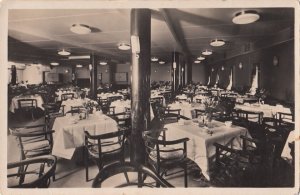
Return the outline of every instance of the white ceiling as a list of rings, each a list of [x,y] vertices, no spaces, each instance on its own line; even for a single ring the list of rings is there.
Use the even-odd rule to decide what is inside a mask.
[[[78,55],[95,53],[101,57],[113,60],[124,61],[130,61],[130,51],[122,51],[117,49],[117,45],[121,42],[130,42],[130,9],[116,9],[70,10],[61,9],[53,10],[47,9],[37,10],[27,10],[9,10],[8,29],[9,36],[20,41],[38,48],[44,51],[51,56],[57,56],[57,51],[62,48],[69,49],[73,55]],[[166,20],[163,10],[152,10],[151,29],[151,50],[152,54],[166,60],[170,60],[172,51],[186,52],[195,57],[199,55],[201,51],[207,48],[213,49],[214,53],[222,55],[228,51],[235,49],[246,43],[260,41],[266,37],[272,35],[277,32],[292,26],[294,23],[292,9],[269,8],[259,9],[254,9],[259,13],[261,17],[259,21],[255,23],[246,25],[237,25],[232,23],[232,16],[242,9],[220,8],[200,9],[167,9],[169,20]],[[93,32],[87,35],[78,35],[71,32],[70,29],[71,25],[77,23],[85,24],[93,28]],[[226,45],[219,48],[212,48],[208,43],[215,38],[221,38],[226,41]],[[177,43],[170,29],[170,25],[174,27],[175,34],[183,40],[181,43]],[[187,51],[182,51],[182,44],[186,45]],[[8,46],[11,47],[17,47],[16,43]]]

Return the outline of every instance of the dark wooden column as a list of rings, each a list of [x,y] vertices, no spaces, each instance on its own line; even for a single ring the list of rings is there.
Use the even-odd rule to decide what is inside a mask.
[[[97,62],[98,64],[97,57],[95,55],[91,54],[90,59],[90,63],[89,67],[90,73],[90,97],[95,100],[97,99]]]
[[[179,68],[180,70],[179,59],[179,53],[177,52],[172,52],[172,65],[171,63],[172,69],[172,88],[173,96],[175,95],[177,90],[178,90],[179,86],[179,81],[180,73]],[[174,63],[175,61],[175,65]]]
[[[188,73],[186,74],[187,76],[187,80],[186,78],[187,84],[190,84],[192,81],[192,69],[193,61],[189,58],[186,59],[186,65],[187,63],[186,68],[186,70],[184,70]]]
[[[132,122],[131,143],[130,156],[131,162],[139,164],[144,163],[145,159],[145,149],[144,142],[142,136],[143,131],[147,130],[150,119],[150,85],[151,63],[150,59],[151,55],[151,11],[148,9],[132,9],[131,14],[131,36],[137,36],[139,41],[140,49],[139,53],[133,51],[136,49],[134,44],[132,42],[132,81],[131,85],[132,89],[132,97],[131,110]]]

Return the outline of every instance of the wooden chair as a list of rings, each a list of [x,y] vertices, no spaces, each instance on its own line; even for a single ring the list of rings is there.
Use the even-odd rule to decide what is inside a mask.
[[[239,118],[243,118],[247,120],[248,122],[252,122],[260,124],[262,124],[263,114],[263,112],[246,111],[244,111],[246,110],[237,110],[237,114]]]
[[[119,162],[124,163],[125,161],[125,157],[124,146],[125,138],[129,132],[125,130],[119,130],[119,131],[108,133],[97,135],[92,135],[87,131],[85,131],[85,142],[84,147],[85,145],[84,157],[86,173],[86,181],[89,181],[88,166],[89,159],[91,159],[97,164],[99,171],[103,169],[104,165],[104,161],[108,159],[114,157],[115,159],[116,157]],[[125,174],[125,176],[128,180],[127,174]]]
[[[280,124],[285,124],[289,126],[290,126],[291,129],[295,129],[294,116],[292,113],[288,113],[278,112],[276,114],[276,118],[279,120]]]
[[[181,109],[172,109],[168,107],[166,107],[165,110],[164,114],[164,118],[165,124],[176,122],[179,122],[177,121],[181,118],[180,111],[181,113]]]
[[[243,141],[242,149],[239,150],[231,148],[227,146],[216,143],[213,144],[216,148],[216,152],[215,167],[213,177],[213,181],[221,183],[218,185],[222,185],[228,187],[267,187],[271,183],[273,167],[273,161],[275,146],[270,142],[261,142],[261,141],[243,136],[240,137]]]
[[[146,176],[152,178],[150,179],[155,181],[154,182],[159,184],[159,186],[164,187],[174,187],[164,179],[162,178],[150,169],[147,167],[143,165],[134,165],[128,162],[124,162],[126,163],[117,163],[111,164],[107,166],[100,171],[95,178],[93,182],[92,187],[95,188],[101,187],[102,183],[106,180],[118,174],[126,172],[135,173],[137,174],[137,181],[130,181],[117,186],[115,187],[129,187],[136,186],[140,188],[145,187],[156,187],[151,183],[145,183],[144,179]]]
[[[101,99],[99,96],[98,98],[98,104],[103,112],[103,113],[107,113],[109,108],[110,102],[106,99]]]
[[[80,112],[83,107],[84,106],[71,106],[71,110],[66,113],[71,113],[73,115],[77,113],[77,114],[80,113]]]
[[[64,116],[64,109],[65,105],[60,105],[57,103],[48,103],[46,104],[42,104],[42,105],[45,110],[45,123],[48,127],[48,129],[51,129],[53,124],[56,117],[59,117]]]
[[[65,93],[61,95],[61,100],[64,101],[68,99],[73,99],[74,97],[74,93]]]
[[[151,102],[157,102],[161,105],[163,106],[164,104],[164,98],[162,97],[153,97],[152,99],[151,97]]]
[[[197,109],[195,109],[195,118],[198,118],[198,116],[205,114],[205,110]]]
[[[8,188],[48,188],[50,184],[50,178],[54,176],[55,175],[56,165],[57,161],[55,156],[49,155],[45,156],[37,157],[33,158],[19,161],[19,162],[8,163],[7,167],[8,171],[7,180],[8,178]],[[20,170],[20,167],[27,167],[27,169],[22,171],[14,172],[12,171],[16,169]]]
[[[174,168],[182,168],[184,172],[184,186],[187,187],[188,185],[187,179],[188,175],[187,170],[188,163],[187,152],[187,145],[188,138],[184,138],[176,140],[169,141],[161,140],[155,137],[150,136],[151,131],[145,132],[143,137],[145,142],[147,158],[146,162],[152,169],[154,171],[161,177],[176,174],[179,172],[167,173],[167,171],[174,170]],[[156,185],[159,186],[159,184]]]
[[[21,115],[27,115],[27,113],[30,113],[33,121],[35,119],[34,114],[35,109],[36,111],[37,105],[37,100],[35,99],[21,99],[19,100],[18,101],[18,113],[19,111]]]

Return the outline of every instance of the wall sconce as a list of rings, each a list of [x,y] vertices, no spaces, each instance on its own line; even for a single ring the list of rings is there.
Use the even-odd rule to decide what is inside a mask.
[[[224,66],[222,66],[221,68],[222,72],[224,70]]]
[[[176,62],[173,62],[173,69],[176,69]]]
[[[211,71],[214,72],[214,68],[212,68]]]
[[[184,72],[184,68],[182,68],[182,72]]]
[[[277,56],[274,56],[273,59],[273,64],[274,66],[278,66],[279,62],[279,60]]]
[[[89,64],[89,69],[90,71],[94,68],[92,68],[92,64]]]
[[[238,66],[241,70],[243,67],[242,63],[240,62]]]
[[[139,37],[134,35],[132,35],[131,38],[131,43],[132,53],[136,53],[136,54],[140,53],[140,46]]]

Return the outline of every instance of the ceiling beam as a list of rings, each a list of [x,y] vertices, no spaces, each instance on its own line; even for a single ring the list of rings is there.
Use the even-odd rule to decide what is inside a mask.
[[[162,14],[168,27],[172,34],[177,44],[180,48],[185,57],[188,58],[192,55],[191,54],[187,46],[186,42],[184,38],[184,34],[181,26],[178,20],[173,20],[170,15],[169,10],[165,9],[159,9],[159,10]]]

